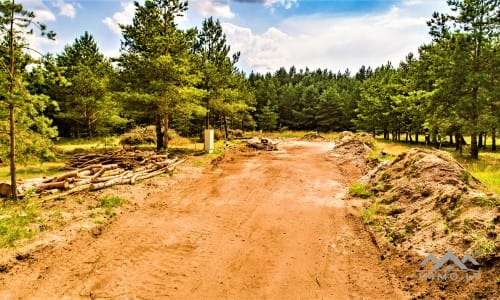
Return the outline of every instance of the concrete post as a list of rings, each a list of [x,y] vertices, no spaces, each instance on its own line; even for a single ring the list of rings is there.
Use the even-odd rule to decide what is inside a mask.
[[[213,153],[214,149],[214,129],[205,129],[204,134],[204,151],[207,153]]]

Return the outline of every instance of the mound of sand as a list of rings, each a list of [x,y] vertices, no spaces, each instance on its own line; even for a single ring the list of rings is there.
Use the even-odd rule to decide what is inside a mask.
[[[311,132],[306,134],[300,139],[304,140],[311,141],[324,141],[325,139],[325,137],[316,132]]]
[[[377,212],[372,222],[381,225],[384,233],[390,241],[405,248],[413,248],[422,254],[449,250],[451,245],[456,251],[472,253],[484,247],[485,239],[490,241],[494,244],[499,232],[496,226],[499,200],[497,195],[485,193],[482,184],[457,162],[446,153],[438,151],[419,149],[414,149],[400,155],[392,162],[385,164],[368,178],[368,186],[377,197],[377,201],[372,206],[372,210]],[[482,241],[478,240],[478,235],[482,236]]]
[[[365,157],[369,155],[373,150],[363,142],[357,139],[353,138],[354,139],[349,139],[345,141],[341,141],[340,144],[336,144],[334,148],[330,152],[331,156],[351,158]]]
[[[334,146],[328,153],[330,157],[334,158],[341,169],[345,166],[346,167],[344,171],[346,176],[354,178],[361,176],[375,166],[376,166],[376,160],[369,159],[368,157],[373,150],[370,148],[369,143],[365,142],[366,136],[362,136],[359,134],[354,134],[350,132],[342,132],[338,140],[334,141]]]
[[[401,266],[394,271],[400,274],[400,279],[405,290],[419,297],[447,297],[451,295],[478,295],[478,291],[487,298],[495,294],[495,275],[500,261],[498,255],[500,248],[498,224],[500,220],[499,213],[499,195],[486,193],[482,184],[448,154],[444,152],[420,149],[414,149],[400,155],[393,162],[385,162],[365,175],[364,180],[367,189],[374,195],[363,212],[364,221],[375,231],[379,246],[385,250],[384,257],[388,257],[392,264]],[[473,285],[463,285],[459,282],[443,282],[439,285],[417,281],[416,273],[423,258],[430,254],[441,256],[450,250],[460,256],[471,254],[481,263],[481,281]]]

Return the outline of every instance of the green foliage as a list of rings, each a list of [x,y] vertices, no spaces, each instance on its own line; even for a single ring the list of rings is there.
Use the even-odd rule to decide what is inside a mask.
[[[16,141],[19,141],[18,133],[22,133],[28,136],[32,136],[37,140],[42,140],[55,131],[50,126],[50,121],[43,114],[48,98],[41,95],[31,96],[26,86],[25,79],[26,67],[32,60],[26,52],[31,50],[26,36],[34,33],[32,25],[36,24],[41,36],[45,36],[54,40],[55,33],[47,30],[45,25],[35,22],[35,13],[24,10],[22,4],[17,4],[13,1],[0,1],[0,100],[0,130],[8,133],[9,161],[11,168],[11,192],[13,200],[17,198],[16,163]],[[28,147],[28,154],[39,152],[37,147]],[[0,144],[0,148],[6,144],[4,139]],[[45,150],[44,156],[51,156]]]
[[[269,100],[267,104],[267,105],[262,108],[262,111],[257,117],[259,123],[259,127],[265,131],[271,131],[277,128],[277,124],[279,116],[278,115],[274,110]]]
[[[350,185],[349,189],[349,193],[357,197],[364,198],[369,198],[373,196],[373,192],[371,190],[367,185],[360,183],[354,183]]]
[[[181,16],[187,9],[187,1],[173,1],[147,0],[142,4],[135,2],[136,9],[133,23],[122,27],[123,36],[122,53],[117,61],[120,68],[118,79],[114,83],[114,88],[119,92],[117,96],[125,100],[123,104],[127,108],[128,114],[141,124],[154,124],[156,128],[156,141],[158,150],[168,145],[167,133],[173,120],[176,125],[189,127],[192,123],[192,119],[202,113],[203,108],[199,103],[205,92],[195,87],[200,82],[201,77],[196,68],[197,57],[193,54],[192,47],[195,41],[196,31],[192,29],[184,30],[178,29],[174,21],[175,16]]]
[[[110,217],[114,217],[116,214],[113,208],[118,207],[128,202],[127,200],[117,196],[106,196],[102,198],[101,198],[99,202],[99,207],[103,208],[106,215]]]
[[[121,116],[121,109],[115,98],[111,94],[109,88],[109,79],[114,76],[114,72],[109,61],[102,55],[92,35],[86,32],[80,37],[75,39],[74,43],[65,47],[63,52],[56,57],[55,61],[46,61],[47,64],[55,62],[55,66],[46,66],[43,73],[48,73],[50,69],[55,67],[64,78],[64,82],[58,81],[50,81],[46,83],[52,98],[57,100],[60,109],[54,112],[53,116],[62,136],[69,137],[86,137],[91,138],[98,135],[105,135],[123,128],[129,121]],[[50,73],[44,76],[49,77]]]
[[[127,203],[127,200],[117,196],[106,196],[102,198],[101,198],[99,202],[99,207],[106,208],[112,208],[120,206],[125,203]]]
[[[465,183],[469,183],[469,182],[471,178],[471,176],[469,172],[465,171],[464,170],[461,174],[461,178]]]
[[[156,143],[156,139],[155,130],[154,126],[149,126],[145,127],[136,127],[121,135],[120,138],[120,144],[125,145],[131,145],[152,144]]]
[[[36,229],[29,227],[35,222],[39,216],[38,206],[36,204],[29,202],[25,202],[21,205],[17,205],[13,203],[3,203],[0,207],[0,248],[13,246],[15,241],[35,236],[37,233]]]
[[[369,207],[362,210],[362,215],[364,223],[368,225],[374,225],[374,224],[378,223],[377,212],[378,214],[378,209],[376,205],[373,205]]]

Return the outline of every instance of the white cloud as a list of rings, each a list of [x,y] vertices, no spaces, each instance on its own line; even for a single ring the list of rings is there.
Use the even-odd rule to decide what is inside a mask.
[[[286,9],[290,9],[292,6],[297,5],[297,0],[264,0],[264,4],[269,7],[271,7],[276,4],[280,4],[281,5]]]
[[[240,66],[247,71],[252,70],[262,72],[273,71],[282,66],[288,67],[293,64],[298,68],[326,68],[334,70],[344,70],[348,68],[353,72],[357,71],[361,65],[376,67],[390,60],[396,65],[410,52],[416,52],[419,46],[431,40],[426,23],[434,10],[444,11],[442,5],[429,5],[435,1],[427,1],[420,4],[416,3],[410,7],[403,3],[393,7],[388,11],[382,13],[360,16],[335,16],[319,15],[297,16],[286,19],[276,27],[272,27],[262,33],[254,33],[248,28],[240,27],[230,23],[222,24],[233,51],[241,51]]]
[[[34,12],[37,21],[45,22],[48,21],[55,21],[56,19],[55,15],[52,12],[43,2],[42,0],[22,0],[20,3],[22,4],[24,9]]]
[[[135,12],[135,7],[133,2],[121,2],[122,10],[118,12],[114,13],[112,17],[107,17],[102,21],[114,34],[119,35],[121,34],[120,24],[125,25],[129,24],[132,22]]]
[[[76,14],[76,10],[74,5],[73,4],[65,3],[64,0],[58,0],[52,4],[54,5],[52,6],[59,8],[59,15],[65,16],[71,18],[71,19],[75,18]]]
[[[209,16],[225,18],[232,18],[236,15],[232,11],[227,1],[223,0],[193,0],[188,3],[192,5],[195,10],[203,16]]]
[[[294,39],[274,27],[269,28],[266,32],[260,35],[256,35],[248,28],[240,27],[230,23],[221,23],[222,26],[228,38],[232,50],[237,51],[241,51],[241,57],[244,69],[248,68],[258,71],[270,71],[276,69],[276,66],[286,65],[289,61],[286,60],[292,55],[284,45],[288,44]]]

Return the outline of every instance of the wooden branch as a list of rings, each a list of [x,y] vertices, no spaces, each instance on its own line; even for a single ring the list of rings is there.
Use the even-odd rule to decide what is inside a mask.
[[[69,185],[70,185],[68,181],[60,181],[62,182],[58,182],[42,183],[42,184],[37,186],[36,189],[36,190],[38,193],[45,190],[56,189],[61,189],[65,190],[69,189]]]

